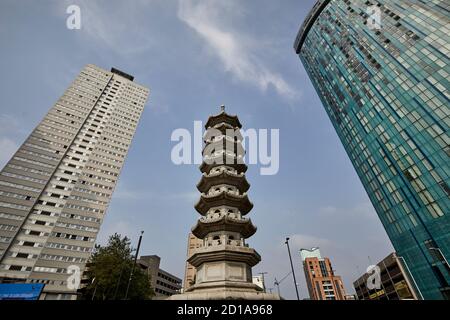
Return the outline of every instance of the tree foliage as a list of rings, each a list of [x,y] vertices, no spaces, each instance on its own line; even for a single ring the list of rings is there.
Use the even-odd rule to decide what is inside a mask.
[[[85,274],[87,277],[87,285],[82,291],[84,299],[105,300],[124,299],[130,275],[133,267],[134,261],[133,251],[130,239],[116,233],[110,237],[106,246],[96,245],[94,251],[89,260]],[[150,299],[154,294],[150,284],[149,276],[136,265],[130,285],[127,299],[137,300]]]

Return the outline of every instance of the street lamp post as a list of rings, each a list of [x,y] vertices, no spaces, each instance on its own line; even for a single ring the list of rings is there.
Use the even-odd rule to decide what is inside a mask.
[[[91,298],[92,302],[95,298],[95,297],[97,289],[98,283],[96,283],[94,289],[94,291]],[[91,284],[95,284],[94,283],[96,279],[95,277],[94,277],[91,283]]]
[[[262,280],[263,288],[264,292],[268,292],[266,290],[265,280],[265,276],[264,275],[268,273],[266,272],[262,272],[258,273],[262,276]]]
[[[140,235],[136,252],[133,265],[132,268],[128,282],[128,283],[124,299],[125,300],[127,299],[130,286],[133,275],[135,270],[137,259],[139,252],[140,247],[142,239],[142,234],[143,236],[144,231],[141,231],[141,235]]]
[[[287,237],[285,243],[287,246],[292,271],[294,283],[297,297],[298,300],[300,300],[298,290],[295,274],[294,268],[291,255],[289,244],[289,237]]]

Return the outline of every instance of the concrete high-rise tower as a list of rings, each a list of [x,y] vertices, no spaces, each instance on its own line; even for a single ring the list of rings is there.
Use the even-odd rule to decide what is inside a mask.
[[[196,269],[194,283],[186,289],[184,294],[171,296],[171,299],[277,299],[276,295],[264,293],[261,288],[252,283],[252,269],[261,259],[260,255],[246,243],[246,239],[250,237],[256,232],[256,228],[246,216],[253,207],[248,197],[247,192],[250,186],[245,177],[247,167],[243,161],[244,151],[242,145],[241,124],[237,116],[227,114],[223,105],[220,113],[209,118],[205,126],[206,132],[204,137],[203,162],[200,168],[203,174],[197,188],[201,192],[201,196],[195,208],[202,217],[192,229],[192,234],[203,241],[199,248],[192,248],[191,254],[186,261]]]
[[[107,208],[149,93],[148,89],[133,82],[133,77],[114,68],[109,72],[92,65],[87,65],[30,135],[0,173],[0,282],[44,283],[44,299],[75,299],[76,289],[69,276],[78,270],[82,273],[92,250]]]
[[[450,140],[449,136],[450,72],[450,29],[449,2],[444,0],[426,1],[400,0],[319,0],[301,26],[294,46],[341,140],[400,259],[410,271],[419,289],[419,296],[428,299],[450,299],[450,268],[448,262],[450,258]]]

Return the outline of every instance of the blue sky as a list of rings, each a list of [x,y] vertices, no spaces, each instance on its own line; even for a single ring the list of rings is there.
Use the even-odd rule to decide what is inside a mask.
[[[103,244],[109,235],[116,232],[128,235],[136,242],[140,230],[145,230],[141,254],[158,254],[162,259],[162,268],[182,278],[185,266],[187,234],[199,216],[193,207],[199,195],[195,187],[201,175],[197,165],[173,165],[170,156],[174,144],[170,139],[172,131],[178,128],[193,129],[195,119],[205,121],[210,114],[217,114],[220,104],[225,104],[229,113],[238,115],[245,128],[266,129],[280,129],[280,171],[274,176],[260,176],[258,165],[250,165],[247,176],[251,186],[248,194],[255,207],[250,214],[259,231],[248,241],[262,255],[262,262],[254,268],[254,275],[265,270],[268,287],[273,287],[273,277],[281,278],[291,270],[283,238],[290,236],[301,298],[308,297],[298,251],[302,247],[320,246],[323,255],[330,257],[338,275],[342,275],[348,292],[353,292],[352,282],[371,262],[376,262],[393,251],[392,247],[299,59],[292,47],[298,28],[315,1],[311,0],[221,0],[203,0],[59,1],[3,0],[0,4],[0,32],[1,52],[0,167],[4,165],[63,92],[85,64],[91,63],[107,69],[116,67],[135,76],[135,82],[151,88],[151,93],[97,241]],[[73,3],[81,7],[81,30],[66,29],[66,8]],[[296,298],[291,278],[280,285],[282,295],[287,299]]]

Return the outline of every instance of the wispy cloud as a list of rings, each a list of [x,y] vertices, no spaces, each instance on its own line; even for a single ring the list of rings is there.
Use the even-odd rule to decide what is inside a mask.
[[[16,142],[8,138],[0,137],[0,151],[1,149],[0,156],[0,169],[3,168],[17,150],[19,146],[16,143]]]
[[[137,232],[136,231],[136,226],[132,226],[129,221],[119,220],[106,224],[100,231],[96,240],[96,243],[102,245],[106,245],[110,236],[116,233],[120,234],[122,237],[126,236],[130,238],[134,236]]]
[[[199,193],[194,191],[190,192],[181,192],[183,193],[171,192],[165,193],[152,190],[138,190],[126,187],[123,183],[119,182],[118,186],[115,192],[113,197],[116,199],[125,200],[142,200],[149,201],[153,200],[166,201],[180,201],[187,202],[193,204],[198,200]]]
[[[5,114],[0,114],[0,169],[2,169],[14,154],[19,147],[18,138],[22,136],[24,132],[22,127],[19,122],[18,118],[11,115]]]
[[[225,71],[230,72],[237,80],[254,85],[265,91],[272,85],[278,94],[290,100],[296,98],[299,94],[284,80],[282,76],[270,70],[263,61],[257,52],[263,48],[258,48],[256,41],[246,41],[244,33],[234,30],[231,25],[233,13],[234,14],[243,12],[237,3],[233,1],[203,1],[179,0],[178,18],[197,32],[206,42],[208,46],[212,51],[218,57],[222,63]],[[226,24],[226,28],[222,26]]]
[[[126,1],[113,1],[65,0],[63,9],[70,5],[75,4],[80,7],[81,23],[81,29],[75,32],[90,39],[96,43],[106,46],[111,50],[123,56],[127,57],[146,52],[153,44],[150,34],[146,29],[148,26],[146,23],[147,19],[144,13],[148,6],[157,0],[149,1],[140,0]]]
[[[377,215],[373,206],[370,202],[362,202],[364,203],[359,203],[349,208],[341,208],[334,206],[330,205],[321,207],[318,210],[318,215],[324,217],[338,217],[342,218],[345,217],[349,219],[356,217],[364,219],[376,219]]]
[[[167,114],[168,113],[170,109],[168,105],[163,103],[153,104],[151,103],[149,107],[150,107],[150,109],[154,114],[159,115]]]
[[[0,114],[0,135],[7,134],[14,134],[18,132],[23,132],[19,119],[15,116],[8,114]]]
[[[293,245],[293,247],[300,248],[311,249],[309,248],[318,247],[323,248],[327,251],[332,251],[331,249],[334,247],[333,242],[328,239],[304,234],[295,234],[290,237],[290,240]]]

